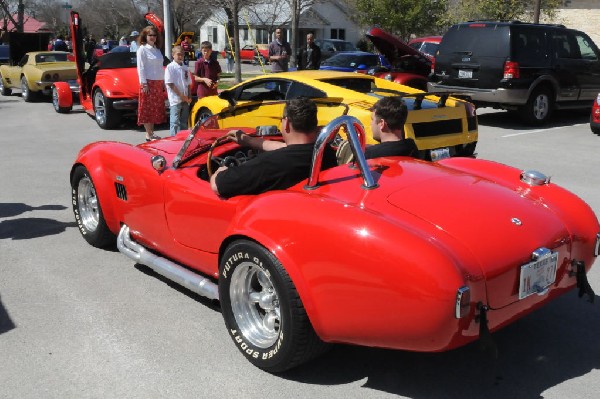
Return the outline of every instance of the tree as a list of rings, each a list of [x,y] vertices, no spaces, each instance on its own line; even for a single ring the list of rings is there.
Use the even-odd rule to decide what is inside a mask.
[[[396,35],[405,40],[409,39],[411,34],[419,35],[428,34],[437,30],[443,15],[447,9],[447,0],[354,0],[354,6],[358,12],[356,14],[358,22],[366,26],[378,26],[384,30]]]
[[[449,26],[455,23],[464,21],[485,19],[490,20],[520,20],[524,22],[533,22],[534,18],[536,1],[540,4],[540,16],[550,20],[555,17],[557,8],[563,3],[559,0],[487,0],[483,2],[479,0],[463,0],[450,9],[445,19],[445,25]]]

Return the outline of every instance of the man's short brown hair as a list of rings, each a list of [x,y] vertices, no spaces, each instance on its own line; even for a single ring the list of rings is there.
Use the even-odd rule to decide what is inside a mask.
[[[317,116],[317,107],[315,102],[306,97],[300,97],[288,101],[283,112],[283,117],[288,119],[295,131],[308,134],[312,133],[316,130],[318,125]]]
[[[390,97],[384,97],[377,101],[372,108],[373,111],[377,120],[384,119],[390,130],[399,130],[403,128],[407,118],[408,110],[402,98],[398,96],[392,96]]]

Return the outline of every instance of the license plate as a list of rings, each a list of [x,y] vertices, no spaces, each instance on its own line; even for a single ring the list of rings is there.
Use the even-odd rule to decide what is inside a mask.
[[[461,78],[472,78],[473,72],[472,70],[465,70],[459,69],[458,72],[458,77]]]
[[[556,276],[558,253],[556,252],[549,252],[536,260],[521,266],[520,276],[519,299],[523,299],[535,293],[542,295],[546,292],[548,287],[555,281]]]
[[[450,153],[449,148],[445,147],[446,148],[441,148],[430,150],[430,154],[432,162],[433,161],[437,161],[445,158],[449,158],[450,157]]]

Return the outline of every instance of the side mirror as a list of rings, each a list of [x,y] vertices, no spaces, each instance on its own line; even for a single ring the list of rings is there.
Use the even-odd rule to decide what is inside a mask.
[[[229,90],[225,90],[219,94],[218,97],[227,101],[230,105],[231,106],[235,106],[236,104],[236,102],[234,98],[234,92]]]

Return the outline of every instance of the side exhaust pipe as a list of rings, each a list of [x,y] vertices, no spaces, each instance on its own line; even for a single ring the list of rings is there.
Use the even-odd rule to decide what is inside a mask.
[[[185,268],[165,258],[156,255],[131,239],[128,226],[123,224],[117,238],[117,246],[120,252],[140,264],[146,265],[159,274],[188,289],[198,294],[206,297],[210,299],[219,299],[218,292],[218,285],[208,279]]]

